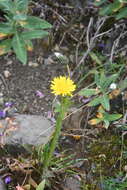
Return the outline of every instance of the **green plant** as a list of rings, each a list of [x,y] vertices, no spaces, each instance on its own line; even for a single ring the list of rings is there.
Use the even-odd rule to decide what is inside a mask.
[[[110,87],[111,83],[115,85],[114,81],[115,82],[119,74],[113,74],[107,77],[103,71],[99,74],[96,70],[95,75],[94,82],[95,88],[87,88],[80,90],[78,94],[81,96],[85,96],[86,97],[91,98],[90,102],[86,105],[92,107],[94,106],[101,105],[98,110],[98,114],[96,115],[97,117],[89,121],[90,124],[93,125],[97,124],[101,122],[105,122],[104,123],[105,128],[108,128],[111,121],[113,121],[118,119],[123,115],[119,114],[111,114],[107,112],[110,111],[110,99],[112,99],[113,93],[112,95],[112,90],[115,96],[117,96],[120,92],[119,88],[118,90],[117,88],[115,92]]]
[[[70,95],[71,97],[74,90],[75,90],[76,86],[72,80],[68,77],[60,76],[61,77],[55,77],[52,81],[51,83],[51,87],[52,93],[56,95],[57,97],[58,95],[60,96],[60,100],[59,109],[56,121],[56,125],[54,133],[51,140],[50,141],[45,147],[44,154],[42,154],[43,158],[43,179],[45,179],[47,180],[48,175],[48,171],[50,164],[51,166],[53,154],[58,143],[58,140],[61,133],[62,123],[68,109],[70,105]],[[42,183],[38,185],[41,186],[41,190],[43,190],[45,185],[45,183],[41,182]],[[38,190],[38,186],[37,189]]]
[[[100,15],[108,15],[113,16],[117,19],[126,18],[127,16],[127,9],[126,4],[127,6],[127,0],[109,0],[111,1],[107,0],[101,0],[99,1],[95,1],[95,5],[100,7]]]
[[[127,187],[127,181],[123,181],[123,183],[120,179],[121,176],[119,176],[121,175],[117,176],[117,178],[112,178],[114,177],[110,178],[110,177],[105,179],[103,183],[104,188],[102,189],[107,190],[125,190]]]
[[[24,64],[28,63],[27,62],[27,50],[32,50],[33,48],[32,39],[41,38],[42,38],[48,35],[48,32],[44,30],[53,27],[49,23],[44,20],[34,16],[30,16],[28,13],[29,5],[29,0],[1,0],[0,3],[0,9],[5,13],[4,17],[5,21],[0,23],[0,40],[1,38],[0,47],[0,55],[2,55],[12,50],[15,52],[17,58]]]

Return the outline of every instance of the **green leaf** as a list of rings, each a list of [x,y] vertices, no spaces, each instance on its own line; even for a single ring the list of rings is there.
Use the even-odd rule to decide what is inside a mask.
[[[105,3],[107,0],[100,0],[99,2],[95,2],[95,6],[99,6]]]
[[[1,9],[6,12],[7,10],[7,12],[14,13],[14,5],[12,0],[0,0],[0,9]]]
[[[16,34],[13,38],[12,45],[13,48],[15,53],[16,53],[17,58],[24,64],[28,63],[27,62],[27,53],[24,41],[18,34],[17,32]]]
[[[37,17],[33,16],[28,16],[26,21],[24,22],[26,22],[23,26],[24,28],[31,29],[47,29],[52,27],[53,26],[46,21]]]
[[[107,76],[107,78],[103,72],[102,71],[100,78],[100,86],[103,93],[106,89],[107,91],[107,89],[111,83],[115,81],[117,79],[118,75],[119,74],[114,74],[110,76]]]
[[[93,61],[95,61],[97,64],[102,65],[102,63],[100,59],[98,57],[94,52],[90,52],[89,54]]]
[[[96,98],[95,98],[86,105],[90,106],[95,106],[100,104],[101,102],[101,97],[100,96]]]
[[[98,93],[96,89],[82,89],[81,92],[80,90],[78,94],[82,96],[91,97],[89,96],[96,95]]]
[[[109,114],[105,112],[104,115],[105,120],[112,121],[114,121],[120,119],[122,116],[122,114]]]
[[[107,130],[108,128],[110,124],[111,123],[107,120],[104,120],[105,125],[104,126]]]
[[[107,89],[112,82],[115,82],[116,78],[117,80],[118,74],[113,74],[113,75],[106,77],[106,78],[103,84],[103,88]]]
[[[1,22],[0,25],[0,33],[9,34],[13,33],[14,32],[13,28],[8,24],[10,23],[5,23]]]
[[[105,110],[109,111],[110,109],[110,105],[108,95],[104,94],[101,98],[101,103]]]
[[[7,40],[3,40],[0,44],[0,55],[2,55],[9,52],[11,49],[12,43],[11,45],[12,39],[5,39]]]
[[[121,11],[116,15],[116,19],[119,19],[127,17],[127,7],[125,7],[119,10]]]
[[[120,82],[118,86],[122,92],[126,87],[127,89],[127,79],[125,79],[121,81]]]
[[[14,15],[13,18],[15,21],[23,21],[27,19],[27,16],[24,14],[19,14],[21,13]]]
[[[100,77],[98,73],[99,72],[95,72],[95,78],[94,79],[97,86],[100,87]]]
[[[122,3],[117,0],[115,0],[114,3],[110,3],[109,5],[105,6],[103,6],[105,7],[100,10],[100,15],[108,15],[114,13],[112,12],[116,12],[122,7]]]
[[[21,35],[24,40],[36,39],[37,38],[42,38],[48,35],[49,33],[46,31],[41,30],[37,30],[35,31],[31,31],[23,32]]]
[[[24,13],[26,14],[28,11],[28,7],[29,1],[27,0],[17,0],[15,1],[16,7],[16,8],[19,12]]]
[[[36,190],[44,190],[46,182],[45,178],[37,187]]]
[[[57,102],[54,102],[53,106],[54,108],[54,112],[57,113],[61,111],[61,104]]]

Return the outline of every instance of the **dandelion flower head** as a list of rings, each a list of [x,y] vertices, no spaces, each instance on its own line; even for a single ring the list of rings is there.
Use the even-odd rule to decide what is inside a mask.
[[[55,77],[51,82],[51,87],[52,93],[56,94],[54,95],[68,96],[72,96],[72,92],[76,89],[76,85],[74,83],[69,77],[61,76],[59,77]]]

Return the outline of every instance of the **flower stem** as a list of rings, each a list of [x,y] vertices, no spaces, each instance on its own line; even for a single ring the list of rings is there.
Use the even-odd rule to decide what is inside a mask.
[[[69,102],[67,97],[63,97],[65,98],[62,98],[61,105],[61,109],[57,118],[56,122],[56,126],[55,131],[53,135],[53,137],[50,143],[49,150],[47,154],[45,161],[44,159],[44,164],[43,173],[45,176],[45,173],[49,166],[52,158],[52,156],[54,152],[57,145],[60,134],[61,134],[62,122],[65,116],[65,112],[66,113],[69,106]]]

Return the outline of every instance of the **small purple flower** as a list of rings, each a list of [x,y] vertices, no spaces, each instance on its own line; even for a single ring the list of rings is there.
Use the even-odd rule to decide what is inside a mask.
[[[12,180],[10,176],[7,176],[4,180],[6,184],[9,184]]]
[[[5,107],[11,107],[15,104],[12,102],[6,102],[5,105]]]
[[[6,116],[6,111],[4,110],[0,110],[0,118],[5,118]]]
[[[36,96],[41,97],[39,98],[43,98],[45,96],[41,91],[37,90],[36,92]]]
[[[84,104],[88,103],[90,100],[90,98],[84,99],[83,97],[82,101]]]
[[[100,44],[99,42],[98,47],[103,48],[105,47],[105,44],[101,43]]]
[[[52,115],[52,113],[53,112],[49,111],[47,113],[47,118],[50,119],[51,119]]]

